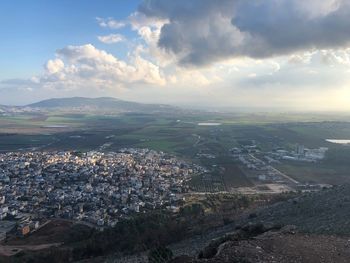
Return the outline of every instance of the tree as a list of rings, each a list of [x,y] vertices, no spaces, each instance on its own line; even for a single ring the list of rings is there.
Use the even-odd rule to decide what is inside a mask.
[[[167,262],[173,258],[173,254],[171,250],[163,246],[161,246],[154,249],[153,249],[149,252],[148,259],[150,263],[165,263]]]

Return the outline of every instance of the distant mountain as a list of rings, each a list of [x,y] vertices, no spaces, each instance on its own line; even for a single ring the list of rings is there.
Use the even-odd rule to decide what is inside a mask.
[[[114,98],[108,97],[95,98],[75,97],[70,98],[56,98],[45,100],[35,103],[26,106],[32,108],[49,109],[74,110],[99,111],[138,112],[159,112],[176,110],[178,108],[167,105],[157,104],[144,104],[135,102],[125,101]]]

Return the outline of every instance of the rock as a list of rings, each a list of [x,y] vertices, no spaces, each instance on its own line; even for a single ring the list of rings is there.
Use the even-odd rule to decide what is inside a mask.
[[[293,225],[286,225],[288,226],[284,226],[283,229],[282,227],[280,232],[284,234],[295,234],[297,231],[297,227]]]

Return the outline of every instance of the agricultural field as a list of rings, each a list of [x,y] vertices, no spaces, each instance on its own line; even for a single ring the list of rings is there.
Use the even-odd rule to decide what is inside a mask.
[[[253,185],[245,171],[230,157],[229,152],[231,148],[243,145],[247,142],[254,142],[260,150],[265,152],[280,148],[287,149],[294,149],[296,144],[301,144],[311,148],[328,147],[327,158],[322,162],[315,164],[296,162],[283,162],[276,168],[302,182],[323,183],[337,184],[343,182],[350,182],[347,172],[350,168],[349,160],[350,156],[350,147],[329,143],[325,139],[350,139],[350,124],[346,115],[296,114],[259,113],[261,114],[235,113],[185,112],[181,111],[169,114],[125,113],[105,115],[61,112],[53,112],[16,114],[12,116],[0,116],[0,151],[17,151],[34,150],[113,151],[125,147],[149,148],[170,153],[199,164],[209,169],[207,175],[193,178],[192,186],[199,191],[227,191],[235,187],[244,187]]]

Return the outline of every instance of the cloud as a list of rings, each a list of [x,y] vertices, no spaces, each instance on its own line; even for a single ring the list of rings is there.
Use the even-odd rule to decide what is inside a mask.
[[[345,49],[347,50],[336,50],[338,51],[332,50],[322,50],[320,56],[321,54],[321,60],[324,64],[333,66],[338,65],[342,65],[349,66],[350,64],[350,49]]]
[[[120,34],[109,34],[111,35],[99,36],[98,35],[98,40],[102,42],[103,43],[108,44],[112,44],[122,42],[126,40],[124,36]]]
[[[299,65],[304,64],[309,64],[311,61],[313,54],[315,54],[315,52],[303,52],[305,53],[295,54],[291,55],[289,58],[288,62],[291,64]]]
[[[145,14],[139,12],[135,12],[131,14],[130,15],[127,20],[133,30],[138,30],[143,27],[157,28],[161,28],[165,23],[169,22],[168,19],[166,19],[155,17],[146,16]]]
[[[132,30],[138,34],[140,40],[138,45],[136,49],[141,53],[149,57],[157,63],[163,67],[174,63],[175,60],[173,55],[158,47],[158,43],[163,25],[168,22],[167,20],[156,18],[148,17],[143,14],[138,12],[133,12],[128,18],[128,22],[130,25]]]
[[[350,43],[350,35],[348,31],[350,27],[350,3],[345,0],[310,0],[306,1],[294,0],[223,0],[219,1],[205,0],[179,0],[175,1],[155,0],[144,0],[140,5],[138,11],[150,18],[162,19],[169,21],[162,26],[157,46],[176,56],[179,64],[183,65],[202,66],[233,58],[249,57],[258,59],[289,55],[299,52],[326,49],[336,49],[348,47]]]
[[[156,65],[137,54],[130,54],[128,61],[124,61],[117,58],[113,55],[97,48],[90,44],[78,46],[70,46],[57,50],[55,59],[49,60],[45,65],[45,71],[41,74],[29,80],[14,79],[0,82],[0,88],[14,89],[33,88],[49,91],[60,90],[70,91],[68,90],[113,90],[130,88],[141,86],[162,86],[166,84],[166,79],[163,75],[162,70]]]
[[[104,28],[115,29],[119,29],[124,27],[127,25],[122,21],[118,21],[112,18],[103,18],[97,17],[96,19],[99,25]]]
[[[46,64],[46,69],[50,74],[54,74],[64,69],[64,62],[60,59],[55,59],[53,60],[49,60]]]
[[[240,77],[236,79],[236,85],[242,89],[250,90],[253,93],[261,88],[263,90],[270,87],[279,88],[281,93],[285,92],[284,96],[288,97],[288,93],[293,90],[314,89],[314,96],[318,96],[320,91],[328,90],[329,91],[336,89],[347,83],[346,72],[348,68],[343,62],[337,62],[336,66],[331,67],[323,61],[324,52],[316,52],[307,64],[302,61],[297,60],[297,61],[291,63],[289,59],[284,60],[283,65],[277,72],[269,72],[272,70],[265,65],[260,68],[255,68],[258,72],[254,78],[244,78]],[[326,63],[335,63],[333,60]]]
[[[73,96],[114,96],[143,102],[214,106],[284,106],[297,105],[302,107],[307,103],[309,108],[320,108],[328,102],[336,108],[339,100],[344,102],[341,107],[349,109],[344,103],[349,84],[350,47],[348,29],[350,9],[349,4],[341,0],[222,0],[218,1],[208,0],[144,0],[138,10],[121,22],[110,18],[97,18],[97,24],[111,32],[100,33],[98,39],[104,43],[115,43],[124,39],[117,31],[124,26],[133,31],[128,34],[126,59],[121,59],[113,54],[97,48],[91,44],[67,46],[58,50],[45,64],[42,73],[28,80],[14,79],[0,82],[1,95],[0,102],[10,97],[14,102],[20,96],[25,102],[29,97],[39,99],[50,97]]]

